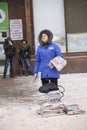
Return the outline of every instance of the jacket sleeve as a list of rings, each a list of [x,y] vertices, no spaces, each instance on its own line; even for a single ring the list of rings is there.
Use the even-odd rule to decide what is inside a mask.
[[[57,45],[55,45],[55,50],[56,56],[60,56],[63,57],[63,55],[59,46]]]
[[[28,48],[29,58],[31,58],[31,48],[29,44]]]
[[[29,58],[30,60],[31,56],[31,49],[29,45],[25,47],[24,50],[24,56],[25,58]]]
[[[6,51],[9,47],[9,45],[8,44],[4,44],[4,50]]]
[[[39,72],[40,59],[39,46],[36,53],[36,58],[34,70],[34,74]]]

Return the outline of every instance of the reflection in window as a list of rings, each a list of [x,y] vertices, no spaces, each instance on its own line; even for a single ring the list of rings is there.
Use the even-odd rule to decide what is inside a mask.
[[[3,45],[3,44],[0,44],[0,60],[6,59],[5,58],[4,50]]]
[[[68,52],[83,52],[87,51],[87,33],[79,33],[81,34],[77,33],[79,34],[67,34],[67,40],[68,48]]]
[[[54,36],[53,41],[53,42],[57,43],[60,47],[63,53],[66,52],[66,43],[65,36],[61,35],[57,35],[59,36]]]

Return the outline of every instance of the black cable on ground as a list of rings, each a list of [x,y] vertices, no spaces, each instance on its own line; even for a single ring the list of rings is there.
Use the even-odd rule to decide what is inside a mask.
[[[62,98],[64,96],[65,88],[63,86],[59,85],[58,84],[59,91],[62,95]],[[62,89],[63,90],[60,89],[61,87]]]

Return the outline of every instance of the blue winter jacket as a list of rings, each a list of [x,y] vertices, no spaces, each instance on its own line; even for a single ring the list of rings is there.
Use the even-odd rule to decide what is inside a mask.
[[[58,72],[55,67],[54,67],[52,70],[49,66],[50,59],[51,61],[54,57],[59,56],[63,56],[60,49],[58,45],[54,43],[50,43],[50,44],[47,45],[49,46],[39,45],[39,47],[37,49],[36,55],[36,59],[34,71],[34,74],[40,72],[41,72],[41,78],[59,78],[60,76],[59,70]]]

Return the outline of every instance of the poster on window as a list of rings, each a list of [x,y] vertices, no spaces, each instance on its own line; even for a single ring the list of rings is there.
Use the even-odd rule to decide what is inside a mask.
[[[22,40],[23,38],[23,33],[22,24],[22,20],[20,19],[11,19],[10,22],[10,35],[12,40]]]
[[[6,59],[5,58],[4,50],[3,45],[3,44],[0,44],[0,60]]]

